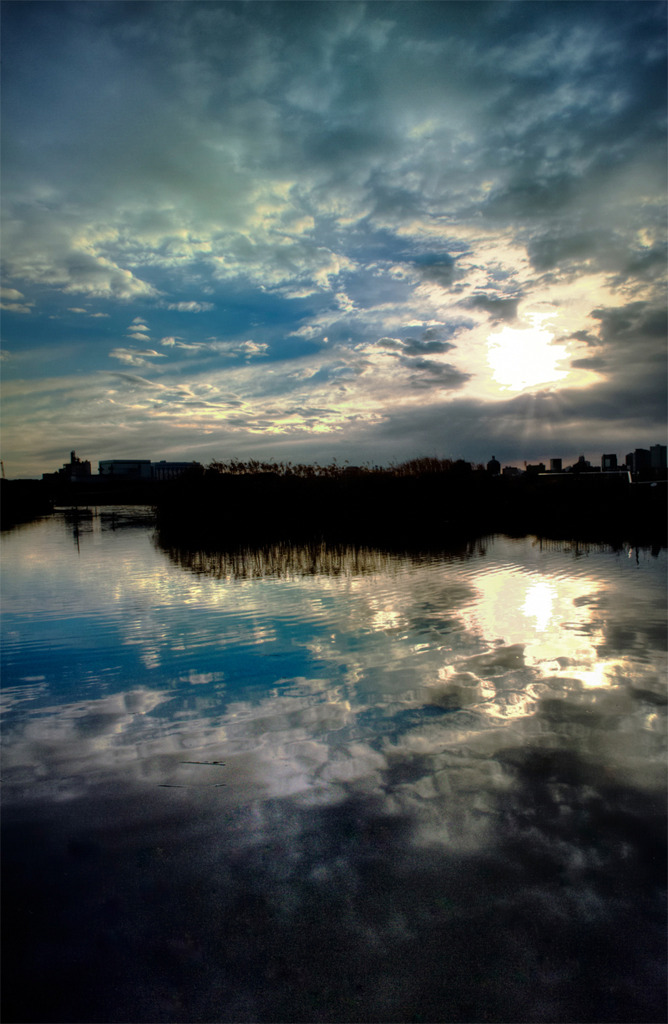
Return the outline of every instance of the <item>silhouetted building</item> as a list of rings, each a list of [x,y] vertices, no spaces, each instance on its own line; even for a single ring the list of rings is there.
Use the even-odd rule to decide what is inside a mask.
[[[153,480],[173,480],[192,470],[203,470],[202,464],[194,461],[190,462],[169,462],[162,460],[156,463],[151,463],[151,475]]]
[[[99,462],[99,473],[100,477],[127,480],[151,480],[151,464],[150,460],[104,460]]]
[[[504,466],[502,472],[502,477],[518,477],[522,475],[522,471],[518,468],[514,466]]]
[[[601,458],[601,468],[603,472],[610,471],[617,471],[617,458],[616,454],[603,454]]]
[[[91,463],[87,460],[82,460],[77,457],[75,451],[71,451],[70,456],[70,462],[63,465],[61,469],[53,473],[46,473],[41,476],[43,480],[54,482],[76,482],[90,480],[91,476]]]
[[[633,473],[638,473],[651,468],[650,449],[639,449],[627,455],[627,468]]]
[[[571,468],[571,472],[590,472],[592,469],[590,462],[586,460],[584,455],[580,455],[577,462]]]
[[[650,447],[649,451],[650,455],[650,467],[654,470],[666,470],[667,466],[667,446],[665,445],[657,444]]]
[[[537,464],[530,464],[525,466],[525,472],[530,475],[537,475],[540,473],[544,473],[546,470],[545,464],[541,463]]]
[[[486,467],[488,473],[494,476],[498,476],[501,471],[501,466],[499,461],[493,455],[490,461],[489,460]]]
[[[562,472],[562,458],[551,458],[550,461],[550,472]]]
[[[99,473],[101,478],[128,481],[164,481],[176,479],[192,469],[204,470],[199,462],[170,462],[163,460],[156,463],[149,460],[117,460],[102,460],[99,464]]]

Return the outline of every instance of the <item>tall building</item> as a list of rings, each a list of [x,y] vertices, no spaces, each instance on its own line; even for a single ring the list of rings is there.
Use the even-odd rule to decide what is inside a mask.
[[[551,458],[550,461],[550,472],[562,472],[562,458]]]
[[[617,471],[617,454],[603,454],[601,458],[601,467],[602,471]]]
[[[666,470],[667,466],[667,446],[665,445],[657,444],[650,447],[649,451],[650,455],[650,467],[654,470]]]
[[[637,448],[633,454],[633,472],[637,473],[651,468],[650,455],[649,449],[645,449]]]
[[[487,468],[487,472],[494,476],[498,476],[501,471],[501,466],[499,461],[493,455],[490,461],[488,461],[486,468]]]

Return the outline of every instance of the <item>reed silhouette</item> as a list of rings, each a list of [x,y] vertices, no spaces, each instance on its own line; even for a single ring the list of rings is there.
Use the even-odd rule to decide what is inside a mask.
[[[518,477],[495,476],[481,465],[453,459],[422,457],[387,466],[280,462],[215,460],[206,467],[196,466],[173,481],[92,480],[88,482],[1,481],[2,526],[6,528],[51,511],[54,506],[139,504],[153,506],[164,546],[184,544],[220,548],[244,543],[259,544],[287,540],[298,542],[317,541],[389,546],[406,550],[449,546],[458,539],[502,532],[634,544],[665,544],[667,535],[666,482],[657,480],[630,483],[627,474],[599,473],[524,474]]]
[[[203,472],[182,478],[162,490],[156,503],[158,528],[167,547],[171,540],[221,548],[238,542],[267,543],[283,539],[302,542],[323,539],[332,542],[390,546],[404,549],[443,546],[461,538],[501,532],[519,535],[528,533],[614,542],[665,543],[666,534],[666,483],[631,485],[626,475],[563,474],[557,478],[527,474],[518,478],[497,477],[463,460],[419,458],[388,467],[251,462],[212,462]]]

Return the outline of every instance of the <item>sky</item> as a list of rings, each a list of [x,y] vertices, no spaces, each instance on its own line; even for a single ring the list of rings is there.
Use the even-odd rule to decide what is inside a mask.
[[[9,2],[2,4],[2,456],[7,476],[38,476],[68,461],[72,448],[85,460],[136,458],[201,461],[247,459],[383,464],[424,455],[512,463],[626,452],[666,441],[666,4],[650,2],[247,2],[86,2]]]

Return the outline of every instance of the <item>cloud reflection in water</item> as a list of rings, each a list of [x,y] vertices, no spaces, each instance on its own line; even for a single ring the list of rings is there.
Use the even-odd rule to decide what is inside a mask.
[[[120,647],[123,666],[144,666],[145,682],[87,678],[79,699],[58,700],[54,678],[13,684],[3,737],[7,870],[13,886],[7,920],[16,928],[10,997],[60,1020],[211,1020],[616,1020],[653,1020],[663,999],[663,881],[665,696],[661,558],[636,566],[607,551],[580,559],[500,537],[454,557],[418,559],[371,552],[335,552],[330,575],[325,551],[275,550],[248,559],[199,553],[170,560],[134,538],[123,540],[125,563],[89,548],[89,608],[103,608],[95,593],[118,570],[119,607],[132,610],[131,624],[114,624],[138,643]],[[26,996],[27,979],[39,963],[49,996]]]

